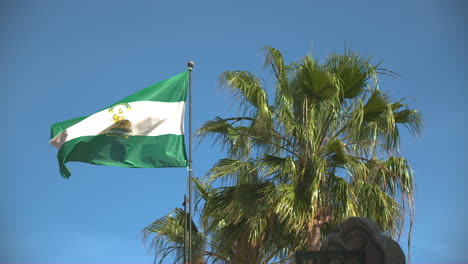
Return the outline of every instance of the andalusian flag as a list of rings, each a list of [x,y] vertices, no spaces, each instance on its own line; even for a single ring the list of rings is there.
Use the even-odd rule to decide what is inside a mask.
[[[64,164],[70,161],[77,161],[100,165],[140,168],[173,167],[188,167],[184,141],[184,113],[188,84],[189,72],[187,71],[169,79],[159,82],[123,99],[94,114],[69,120],[54,124],[51,128],[51,144],[58,148],[58,158],[61,175],[67,178],[72,174]]]

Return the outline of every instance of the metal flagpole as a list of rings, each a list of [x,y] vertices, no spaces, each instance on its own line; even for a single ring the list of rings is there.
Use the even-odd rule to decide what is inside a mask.
[[[184,199],[183,203],[184,209],[184,217],[183,221],[184,229],[184,244],[183,251],[184,249],[183,256],[183,263],[185,264],[186,262],[187,249],[186,244],[187,219],[186,200],[187,202],[186,195],[184,195]]]
[[[192,176],[193,178],[192,171],[192,72],[194,65],[194,61],[190,61],[186,64],[189,68],[189,199],[188,197],[189,205],[189,217],[188,221],[189,227],[189,263],[192,264]]]

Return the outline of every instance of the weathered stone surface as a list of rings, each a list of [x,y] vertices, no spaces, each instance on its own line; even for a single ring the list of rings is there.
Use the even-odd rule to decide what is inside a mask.
[[[328,235],[326,239],[322,242],[321,251],[326,250],[332,251],[345,250],[349,251],[362,250],[366,250],[365,263],[368,264],[405,264],[406,262],[405,256],[399,244],[390,238],[383,235],[377,224],[368,218],[352,217],[342,223],[332,232]]]

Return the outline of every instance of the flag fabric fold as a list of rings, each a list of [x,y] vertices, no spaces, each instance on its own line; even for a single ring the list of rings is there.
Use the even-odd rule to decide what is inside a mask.
[[[65,163],[75,161],[93,164],[137,168],[180,167],[188,167],[184,139],[184,116],[188,85],[189,72],[187,71],[181,74],[157,83],[135,93],[101,110],[94,114],[57,123],[52,125],[50,143],[58,149],[58,159],[60,172],[63,177],[68,178],[71,174]]]

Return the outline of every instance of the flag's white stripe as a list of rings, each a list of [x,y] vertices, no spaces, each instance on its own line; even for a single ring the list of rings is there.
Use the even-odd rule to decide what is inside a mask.
[[[78,123],[66,129],[51,140],[50,143],[59,149],[67,141],[83,136],[91,136],[103,134],[108,134],[115,124],[113,116],[118,113],[119,108],[124,109],[122,116],[131,123],[130,128],[129,136],[134,135],[156,136],[168,134],[182,135],[184,133],[183,120],[185,106],[185,102],[169,102],[140,101],[128,103],[131,108],[129,111],[122,105],[114,108],[112,113],[109,108],[92,115]]]

